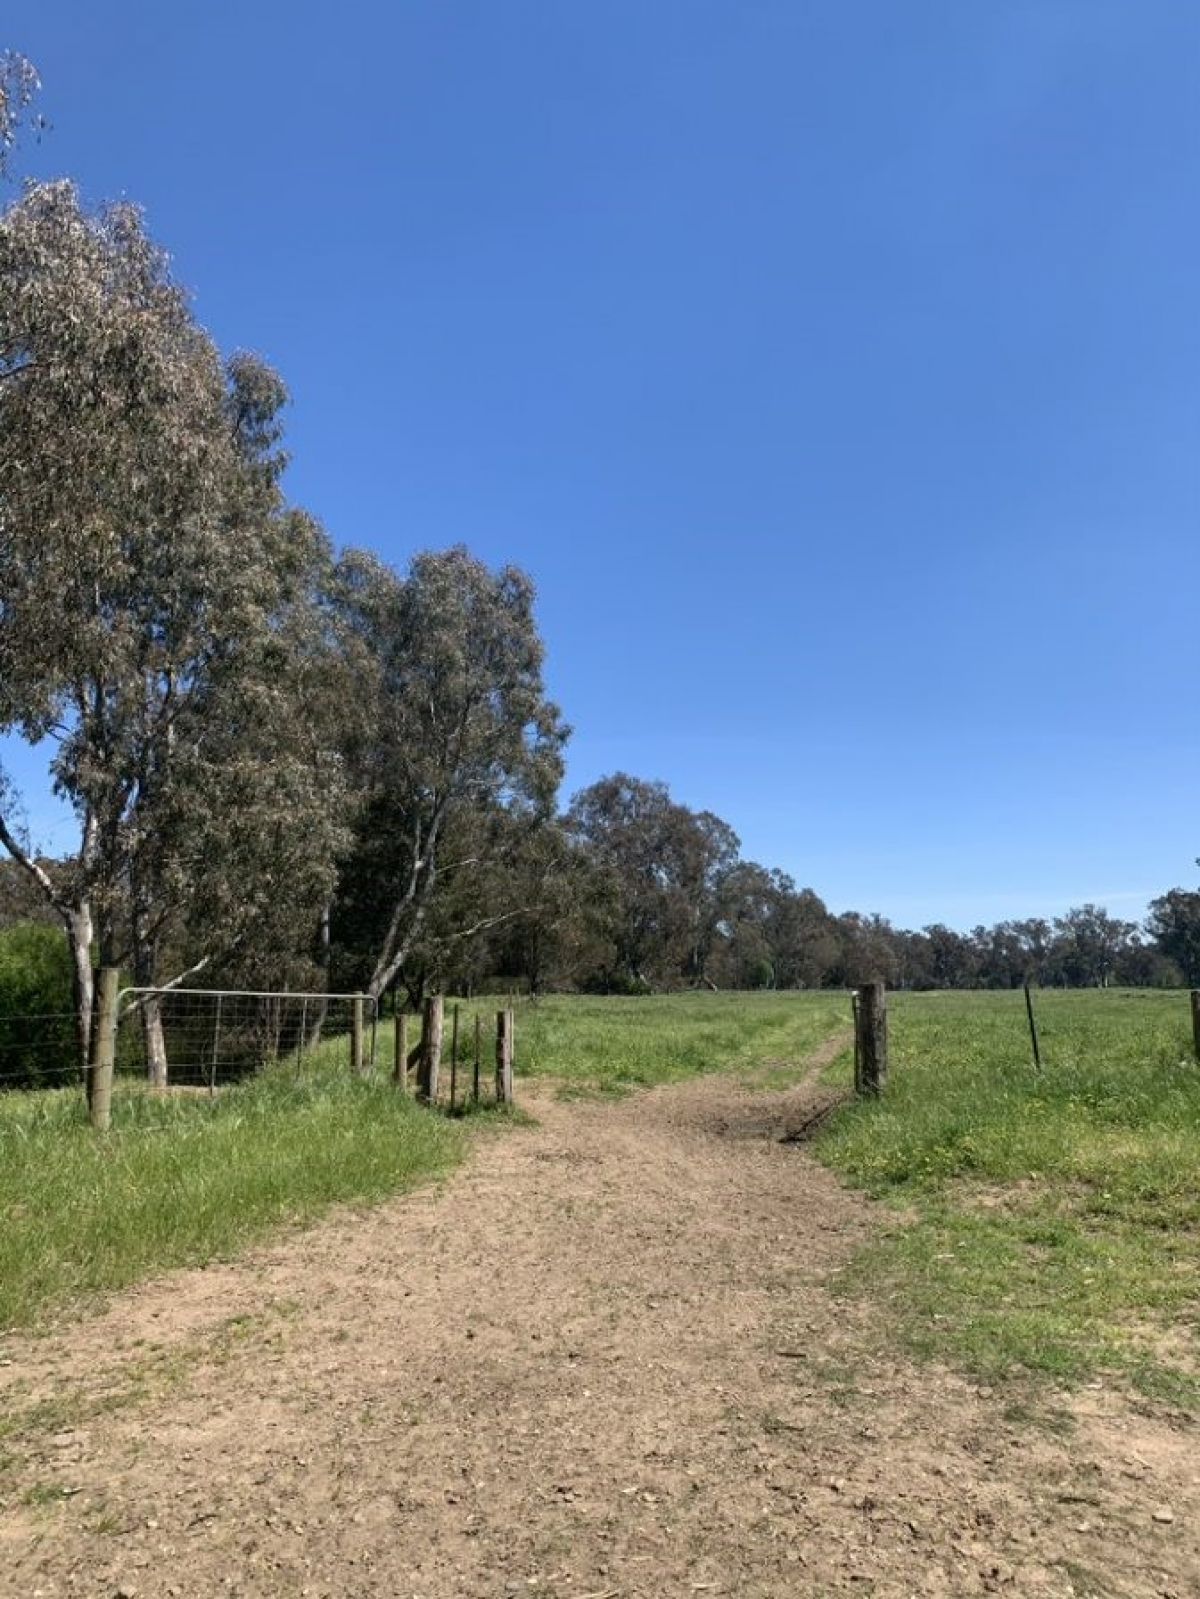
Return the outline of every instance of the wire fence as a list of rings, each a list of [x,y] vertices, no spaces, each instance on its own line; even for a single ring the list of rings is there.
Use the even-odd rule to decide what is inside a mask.
[[[131,1072],[158,1085],[212,1091],[269,1067],[288,1066],[298,1074],[310,1067],[333,1065],[340,1048],[352,1070],[370,1071],[377,1054],[378,1005],[370,996],[267,991],[127,988],[118,997],[115,1067],[118,1078]]]
[[[77,1091],[95,1127],[162,1131],[179,1120],[166,1111],[201,1098],[213,1103],[244,1081],[269,1079],[269,1103],[278,1106],[289,1100],[288,1083],[305,1093],[321,1081],[387,1082],[433,1106],[459,1112],[485,1101],[511,1102],[514,1030],[512,1009],[497,1012],[494,1046],[478,1012],[460,1029],[460,1006],[445,1007],[441,995],[427,997],[419,1015],[393,1008],[386,1023],[375,1000],[366,994],[119,987],[115,970],[99,973],[88,1067],[82,1070],[73,1011],[0,1016],[0,1097],[10,1091],[60,1089]]]
[[[75,1016],[73,1012],[49,1012],[0,1014],[0,1090],[17,1087],[58,1087],[81,1081]]]

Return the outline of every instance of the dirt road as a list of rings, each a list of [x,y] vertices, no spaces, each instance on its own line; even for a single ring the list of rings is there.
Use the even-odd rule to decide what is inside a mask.
[[[38,1340],[9,1339],[1,1352],[0,1403],[15,1425],[0,1528],[0,1595],[269,1596],[680,1599],[793,1595],[1195,1595],[1200,1592],[1199,1462],[1191,1435],[1099,1388],[1070,1401],[1076,1422],[1061,1434],[1016,1416],[1012,1397],[889,1353],[883,1313],[830,1296],[827,1279],[885,1217],[779,1134],[805,1121],[819,1090],[750,1094],[717,1077],[602,1104],[524,1094],[540,1125],[481,1138],[471,1162],[442,1187],[290,1237],[235,1266],[180,1274],[121,1297],[104,1316]]]

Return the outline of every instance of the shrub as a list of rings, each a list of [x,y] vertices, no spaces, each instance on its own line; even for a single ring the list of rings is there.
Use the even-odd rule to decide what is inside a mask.
[[[66,1082],[76,1063],[70,954],[63,933],[53,926],[23,922],[0,932],[0,1090]]]

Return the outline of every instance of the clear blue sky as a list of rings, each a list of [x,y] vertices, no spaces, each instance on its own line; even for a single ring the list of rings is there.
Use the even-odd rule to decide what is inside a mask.
[[[369,544],[400,564],[417,548],[464,541],[491,562],[518,561],[536,576],[552,686],[574,725],[568,791],[615,767],[666,780],[679,797],[732,821],[749,856],[785,867],[839,908],[877,909],[908,925],[1052,912],[1093,897],[1130,916],[1163,887],[1192,880],[1200,842],[1196,616],[1200,601],[1200,7],[1192,0],[541,0],[251,0],[7,0],[0,38],[36,59],[54,132],[24,162],[26,172],[75,175],[90,198],[136,197],[222,345],[257,348],[281,369],[293,391],[291,491],[343,542]],[[67,838],[35,798],[34,822],[50,842]]]

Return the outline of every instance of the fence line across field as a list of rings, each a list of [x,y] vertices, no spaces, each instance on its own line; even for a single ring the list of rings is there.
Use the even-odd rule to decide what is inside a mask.
[[[98,974],[93,1045],[85,1086],[92,1125],[104,1130],[110,1125],[113,1088],[118,1069],[134,1065],[133,1023],[141,1022],[140,1064],[154,1089],[205,1087],[215,1095],[219,1081],[252,1074],[268,1062],[293,1061],[298,1072],[315,1050],[335,1037],[348,1037],[350,1066],[355,1076],[375,1073],[380,1003],[369,994],[354,992],[185,988],[119,984],[119,973],[107,967]],[[401,1090],[407,1089],[410,1068],[416,1067],[418,1097],[437,1105],[446,1020],[442,995],[429,995],[424,1002],[420,1040],[409,1050],[407,1016],[396,1011],[393,1080]],[[496,1101],[511,1104],[514,1030],[512,1009],[497,1012]],[[450,1109],[456,1109],[460,1055],[459,1006],[450,1014]],[[475,1102],[480,1098],[481,1030],[477,1020],[472,1078]]]

